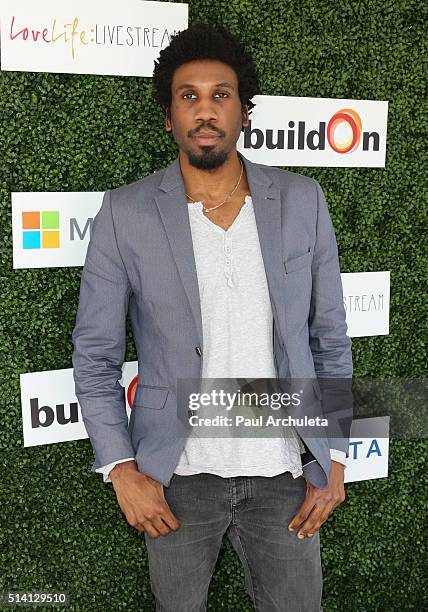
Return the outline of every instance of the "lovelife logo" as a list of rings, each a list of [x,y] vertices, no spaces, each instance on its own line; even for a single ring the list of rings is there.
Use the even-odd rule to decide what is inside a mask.
[[[357,148],[360,142],[362,130],[362,120],[356,111],[352,109],[347,108],[337,111],[331,118],[327,127],[327,138],[330,146],[335,152],[343,154],[351,152]],[[343,142],[337,141],[335,137],[336,130],[342,127],[347,127],[351,129],[351,135]]]
[[[23,249],[60,248],[59,214],[59,210],[55,211],[30,211],[22,212],[23,248]]]
[[[24,42],[32,46],[37,45],[47,45],[64,44],[70,48],[72,60],[76,60],[77,49],[90,45],[140,47],[145,46],[162,47],[170,43],[170,34],[167,29],[142,27],[138,25],[130,25],[120,24],[104,25],[95,23],[92,27],[82,27],[79,19],[76,15],[67,23],[62,24],[54,17],[50,23],[46,22],[43,27],[35,27],[22,23],[18,25],[15,22],[15,15],[12,15],[9,31],[9,40]],[[175,29],[172,34],[176,33]]]

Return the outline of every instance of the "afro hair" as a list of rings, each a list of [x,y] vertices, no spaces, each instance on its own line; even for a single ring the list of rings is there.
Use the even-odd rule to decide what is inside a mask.
[[[169,46],[160,51],[159,58],[155,63],[152,79],[153,92],[155,100],[166,110],[170,109],[172,98],[171,88],[174,72],[184,63],[197,60],[215,60],[223,62],[233,68],[237,76],[239,87],[239,95],[242,106],[247,104],[249,112],[256,105],[249,100],[259,92],[259,82],[257,72],[251,56],[244,48],[243,44],[223,26],[198,22],[172,36]]]

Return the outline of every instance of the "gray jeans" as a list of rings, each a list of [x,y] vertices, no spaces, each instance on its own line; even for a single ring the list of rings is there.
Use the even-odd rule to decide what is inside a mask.
[[[294,480],[290,472],[284,472],[274,477],[246,476],[224,478],[207,473],[184,476],[173,474],[169,487],[164,487],[164,495],[172,511],[181,523],[181,527],[174,532],[154,538],[144,533],[148,555],[151,589],[156,599],[156,612],[204,612],[207,608],[208,590],[224,535],[228,536],[242,563],[245,575],[245,585],[257,612],[321,612],[322,580],[319,533],[301,540],[297,538],[297,530],[289,533],[287,526],[305,498],[306,481],[302,475]]]

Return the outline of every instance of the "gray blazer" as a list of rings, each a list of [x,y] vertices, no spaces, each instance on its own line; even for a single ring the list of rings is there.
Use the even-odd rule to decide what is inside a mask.
[[[186,196],[178,156],[168,167],[130,184],[106,191],[100,210],[95,217],[82,275],[76,322],[72,336],[75,389],[85,426],[95,454],[92,470],[120,459],[135,457],[139,470],[168,486],[186,441],[182,422],[177,415],[177,379],[201,378],[204,353],[199,291]],[[316,180],[296,173],[252,162],[237,152],[244,163],[253,203],[274,318],[274,353],[279,378],[291,377],[312,379],[314,398],[324,413],[333,410],[323,400],[318,377],[352,379],[352,345],[347,333],[336,238],[323,191]],[[319,487],[327,487],[330,468],[330,447],[348,452],[350,422],[349,418],[340,435],[314,437],[304,426],[296,428],[308,452],[302,459],[304,477]],[[129,425],[126,412],[124,388],[118,383],[125,355],[127,313],[130,318],[138,359],[139,378]]]

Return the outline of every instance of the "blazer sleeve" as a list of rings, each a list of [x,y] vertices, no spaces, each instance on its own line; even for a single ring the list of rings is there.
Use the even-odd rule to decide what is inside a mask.
[[[119,382],[121,378],[126,346],[126,320],[130,297],[132,290],[117,243],[112,210],[112,193],[109,189],[104,195],[102,205],[93,222],[91,236],[81,277],[80,292],[75,326],[72,334],[73,350],[72,360],[76,396],[79,402],[83,420],[95,454],[95,461],[92,471],[114,461],[135,456],[129,432],[124,389]]]
[[[323,412],[329,420],[328,435],[330,448],[340,450],[349,454],[349,436],[353,412],[352,378],[353,368],[351,341],[347,334],[346,314],[343,301],[343,293],[339,262],[338,249],[334,229],[324,194],[320,184],[315,180],[317,196],[317,210],[316,239],[312,264],[312,291],[309,318],[309,340],[316,374],[321,388]]]

